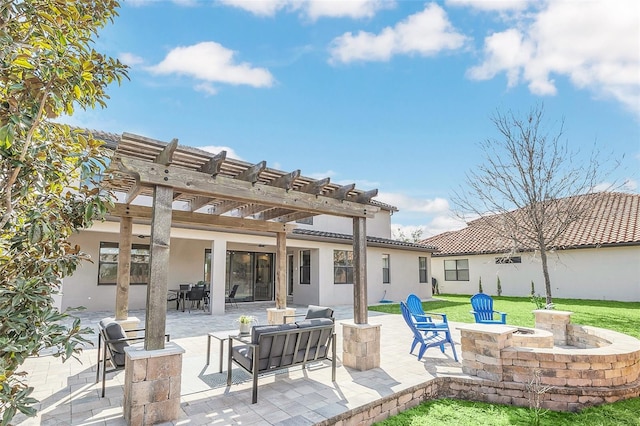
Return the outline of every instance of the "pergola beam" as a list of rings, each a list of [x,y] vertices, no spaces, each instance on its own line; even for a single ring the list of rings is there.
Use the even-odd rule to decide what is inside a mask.
[[[373,217],[380,208],[345,200],[338,200],[320,195],[316,196],[298,191],[287,191],[283,189],[260,184],[252,184],[248,182],[219,175],[215,178],[201,172],[175,166],[162,166],[126,156],[116,156],[112,163],[121,172],[135,176],[140,180],[141,185],[153,187],[157,185],[170,186],[176,191],[242,202],[247,204],[256,203],[292,210],[307,211],[316,214],[325,214],[349,217]]]
[[[196,213],[185,211],[172,210],[172,222],[178,224],[201,226],[209,226],[214,228],[249,231],[254,232],[267,232],[271,233],[284,232],[292,232],[296,225],[291,224],[283,224],[283,223],[231,217],[225,216],[217,216],[204,213]],[[117,203],[110,210],[111,215],[121,217],[129,217],[147,220],[151,218],[152,212],[152,207],[133,205],[128,205]]]

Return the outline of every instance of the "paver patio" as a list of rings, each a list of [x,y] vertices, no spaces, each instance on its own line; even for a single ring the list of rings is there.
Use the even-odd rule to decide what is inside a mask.
[[[369,312],[369,324],[381,324],[381,353],[380,368],[366,371],[359,371],[342,366],[342,323],[352,321],[353,306],[335,306],[338,362],[336,382],[331,382],[331,370],[328,364],[311,365],[305,370],[294,368],[282,373],[262,376],[259,380],[258,404],[251,404],[251,381],[246,381],[226,387],[226,372],[218,373],[218,352],[215,340],[211,352],[211,363],[206,366],[207,332],[238,328],[234,320],[241,314],[256,315],[261,324],[266,324],[266,308],[273,307],[273,303],[240,304],[237,308],[228,308],[225,316],[211,316],[200,311],[184,312],[168,309],[166,331],[171,334],[171,339],[186,350],[183,359],[180,419],[168,424],[179,425],[312,425],[440,376],[452,376],[469,377],[462,374],[462,365],[454,361],[449,349],[443,354],[436,348],[428,349],[422,362],[408,352],[413,337],[401,316]],[[35,387],[34,396],[40,400],[38,416],[31,419],[19,414],[13,421],[17,425],[125,425],[122,410],[124,371],[108,374],[106,398],[99,398],[99,384],[94,384],[97,352],[94,347],[85,350],[80,358],[83,364],[71,360],[64,364],[57,358],[50,356],[29,359],[23,367],[30,373],[29,384]],[[99,320],[113,314],[105,312],[81,313],[83,324],[95,326]],[[453,340],[459,346],[460,334],[452,323]],[[133,311],[129,314],[144,320],[144,311]],[[234,377],[241,377],[240,372],[234,369]],[[299,312],[306,312],[306,307],[297,307]]]

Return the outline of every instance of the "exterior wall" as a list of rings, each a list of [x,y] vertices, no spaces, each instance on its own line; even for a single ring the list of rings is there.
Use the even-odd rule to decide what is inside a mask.
[[[296,223],[299,228],[318,231],[338,233],[352,235],[353,233],[353,220],[348,218],[326,215],[313,216],[313,225],[308,225]],[[366,223],[367,231],[367,235],[382,238],[391,239],[391,215],[389,211],[385,210],[381,210],[372,218],[367,218]]]
[[[384,295],[384,299],[396,301],[405,300],[409,293],[413,293],[424,299],[431,298],[430,276],[427,283],[419,283],[418,257],[430,257],[429,253],[404,250],[395,250],[386,248],[368,247],[367,254],[367,304],[378,304]],[[341,245],[322,243],[320,262],[321,280],[324,284],[320,286],[320,304],[336,305],[353,304],[353,284],[334,284],[334,277],[333,250],[352,250],[351,245]],[[382,253],[390,254],[390,284],[382,284]]]
[[[293,304],[303,304],[338,305],[353,304],[353,284],[334,284],[333,249],[353,251],[352,245],[297,239],[291,235],[287,240],[287,254],[294,254]],[[196,282],[204,278],[204,252],[214,244],[216,249],[275,252],[275,236],[262,236],[173,228],[171,234],[170,260],[168,289],[178,288],[180,283]],[[428,283],[419,283],[418,257],[430,257],[430,253],[400,249],[368,247],[367,254],[368,304],[376,304],[382,299],[398,301],[404,300],[409,293],[414,293],[425,299],[431,297],[430,268]],[[100,242],[119,242],[119,222],[104,222],[96,224],[90,231],[84,231],[72,237],[72,243],[80,245],[81,249],[92,257],[94,263],[84,262],[71,277],[66,278],[63,285],[62,308],[83,306],[92,311],[114,311],[116,285],[97,285]],[[226,263],[213,265],[212,304],[215,312],[223,312],[224,283],[217,282],[225,277]],[[311,285],[300,284],[299,270],[300,250],[311,250]],[[140,309],[145,308],[147,285],[131,285],[129,296],[129,309]],[[390,254],[390,284],[382,284],[382,254]],[[134,224],[133,236],[142,235],[144,239],[133,238],[136,243],[149,242],[149,226]]]
[[[609,247],[590,249],[575,249],[558,251],[549,255],[549,270],[552,286],[552,296],[562,298],[574,298],[598,300],[640,301],[640,246],[628,246],[624,247]],[[433,275],[438,281],[440,293],[473,294],[478,291],[478,281],[481,276],[484,293],[496,295],[497,277],[500,277],[502,294],[506,296],[528,296],[531,291],[531,281],[534,281],[536,293],[545,294],[541,263],[537,253],[517,253],[523,259],[521,264],[496,264],[495,260],[501,254],[436,257],[432,258]],[[444,260],[469,259],[469,281],[444,281]]]
[[[296,247],[294,248],[288,248],[287,253],[293,253],[294,264],[293,293],[293,304],[320,304],[319,299],[319,288],[320,284],[319,277],[319,249],[301,248]],[[310,284],[300,284],[300,254],[302,250],[311,250],[311,261]]]
[[[115,310],[116,285],[97,285],[99,262],[99,242],[118,242],[118,234],[110,232],[82,232],[72,238],[72,243],[80,245],[82,249],[91,256],[93,263],[83,262],[74,274],[64,280],[63,289],[62,308],[85,306],[89,311],[106,310]],[[171,238],[171,244],[169,279],[169,288],[177,288],[180,283],[196,282],[203,279],[204,273],[204,250],[211,247],[210,242],[202,240],[191,240],[180,238]],[[146,306],[147,285],[131,285],[129,295],[129,309],[141,309]],[[149,242],[149,238],[139,239],[140,243]]]

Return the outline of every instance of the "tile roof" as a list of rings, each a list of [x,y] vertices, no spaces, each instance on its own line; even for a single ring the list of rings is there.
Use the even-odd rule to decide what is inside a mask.
[[[429,244],[417,243],[402,241],[377,237],[367,236],[367,244],[372,246],[391,247],[417,249],[421,251],[428,251],[433,252],[437,248]],[[352,241],[353,239],[352,235],[337,233],[320,231],[298,228],[297,228],[292,231],[294,235],[307,237],[314,240],[332,240],[330,241],[341,240]]]
[[[590,213],[575,222],[571,223],[555,245],[555,249],[584,248],[591,247],[625,245],[640,245],[640,194],[613,192],[602,192],[559,200],[558,206],[572,202],[586,202],[592,207]],[[515,246],[513,240],[498,236],[483,219],[477,219],[468,223],[467,227],[458,231],[450,231],[426,239],[421,242],[438,247],[439,251],[435,256],[507,252],[511,250],[522,251],[530,250],[530,247]],[[519,210],[512,212],[518,215]]]

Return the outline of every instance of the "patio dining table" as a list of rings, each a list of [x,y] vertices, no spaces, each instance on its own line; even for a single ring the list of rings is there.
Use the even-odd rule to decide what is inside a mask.
[[[192,290],[189,288],[181,288],[177,289],[169,289],[169,292],[175,293],[177,298],[176,301],[176,310],[180,310],[185,311],[185,305],[188,298],[188,293]],[[204,298],[203,302],[206,306],[210,306],[209,300],[210,294],[210,290],[205,289],[204,294]]]

